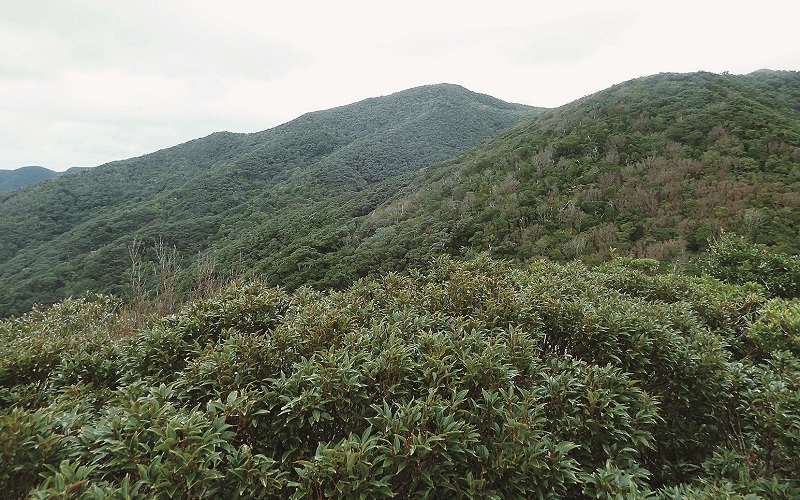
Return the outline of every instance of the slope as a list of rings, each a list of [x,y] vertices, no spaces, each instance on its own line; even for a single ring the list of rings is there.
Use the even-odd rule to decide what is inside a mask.
[[[128,249],[134,238],[175,251],[174,257],[187,269],[211,243],[232,236],[226,228],[267,212],[280,215],[283,210],[357,191],[403,173],[413,171],[454,155],[541,111],[527,106],[511,104],[449,84],[421,87],[324,111],[309,113],[278,127],[253,134],[219,133],[137,158],[115,162],[69,176],[0,195],[0,285],[5,290],[0,300],[0,317],[28,310],[33,303],[51,303],[70,295],[80,295],[88,291],[126,295],[131,265]],[[142,259],[155,259],[155,249],[150,244]]]
[[[421,265],[440,253],[463,255],[481,251],[524,262],[543,257],[559,261],[576,257],[595,264],[616,253],[652,258],[669,263],[683,263],[706,248],[708,239],[726,230],[792,255],[800,251],[800,73],[761,71],[749,75],[685,74],[662,74],[626,82],[543,114],[532,122],[501,134],[475,150],[417,174],[399,194],[350,229],[353,245],[326,263],[348,260],[392,270]]]
[[[28,166],[12,170],[0,170],[0,192],[8,191],[12,190],[58,176],[58,173],[43,167],[35,166]]]
[[[64,171],[55,171],[39,166],[28,166],[10,170],[0,170],[0,192],[10,191],[19,188],[63,175],[70,174],[83,170],[88,167],[72,167]]]
[[[225,237],[216,240],[211,249],[217,263],[236,263],[263,276],[270,283],[292,289],[303,284],[340,289],[359,277],[382,270],[397,271],[422,266],[441,253],[459,256],[483,251],[524,262],[544,257],[556,260],[578,258],[595,264],[614,254],[656,258],[668,264],[683,263],[705,250],[708,238],[726,229],[786,253],[798,253],[798,236],[798,80],[797,73],[761,71],[751,75],[665,74],[630,81],[541,115],[535,120],[502,133],[473,150],[441,164],[389,180],[352,195],[309,201],[276,211],[263,206],[254,207],[249,216],[225,227]]]

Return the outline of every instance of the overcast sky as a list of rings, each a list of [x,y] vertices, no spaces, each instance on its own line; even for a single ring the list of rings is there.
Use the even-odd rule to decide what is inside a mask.
[[[800,3],[793,0],[747,2],[687,1],[472,1],[406,0],[402,2],[357,1],[249,0],[0,0],[0,170],[36,164],[58,170],[137,156],[218,131],[253,132],[273,127],[303,114],[427,84],[450,82],[508,101],[553,108],[629,79],[661,72],[723,71],[746,73],[762,68],[800,70]]]

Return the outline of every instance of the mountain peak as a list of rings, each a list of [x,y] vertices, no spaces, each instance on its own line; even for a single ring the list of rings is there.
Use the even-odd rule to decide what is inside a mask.
[[[48,179],[58,176],[61,174],[40,166],[26,166],[17,169],[9,170],[0,170],[0,192],[13,190]]]
[[[251,134],[219,132],[153,153],[96,167],[76,178],[69,176],[0,197],[0,210],[11,216],[0,221],[0,241],[14,242],[0,247],[0,286],[6,291],[0,299],[0,316],[25,310],[35,303],[51,303],[69,295],[82,295],[86,290],[124,295],[128,281],[127,248],[133,238],[164,241],[175,248],[186,262],[193,262],[200,253],[214,250],[228,266],[227,245],[238,240],[248,248],[248,261],[256,261],[263,252],[277,253],[281,238],[297,233],[299,228],[286,228],[280,235],[265,236],[285,224],[290,212],[304,221],[312,215],[296,215],[311,204],[324,205],[444,160],[473,147],[501,131],[537,115],[539,109],[511,104],[449,84],[419,87],[326,110],[309,113],[277,127]],[[374,199],[346,209],[348,214],[368,211],[393,191],[387,189]]]

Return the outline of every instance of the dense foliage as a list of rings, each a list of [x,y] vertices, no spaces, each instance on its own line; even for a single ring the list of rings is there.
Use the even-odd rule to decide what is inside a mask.
[[[240,253],[256,251],[255,247],[243,247],[243,242],[260,245],[265,233],[280,227],[286,239],[304,232],[303,225],[307,214],[398,175],[431,165],[472,147],[499,132],[539,113],[539,109],[508,103],[452,85],[434,85],[414,89],[337,108],[307,114],[275,128],[252,134],[219,133],[137,158],[116,162],[0,195],[0,313],[0,317],[25,312],[35,303],[49,304],[69,296],[82,296],[87,290],[125,296],[129,291],[129,248],[134,238],[148,243],[143,260],[154,261],[156,240],[177,251],[181,266],[192,274],[212,243],[224,244],[226,251],[212,257],[225,272],[240,265]],[[381,189],[365,198],[375,203],[384,202],[393,192]],[[342,223],[336,218],[329,221],[333,226]]]
[[[544,257],[558,261],[579,259],[592,263],[603,262],[615,254],[651,258],[670,264],[683,263],[706,250],[708,239],[723,230],[740,234],[749,241],[788,254],[800,254],[800,73],[763,71],[743,76],[709,74],[665,74],[629,81],[543,114],[530,123],[497,136],[473,152],[420,173],[402,193],[358,226],[354,234],[369,246],[377,244],[404,249],[403,259],[424,261],[431,252],[418,260],[419,249],[436,248],[456,256],[482,251],[524,262]]]
[[[779,297],[788,298],[800,298],[800,256],[785,254],[768,250],[760,246],[745,242],[742,238],[738,238],[734,235],[725,235],[712,241],[707,254],[700,262],[700,271],[729,283],[740,284],[751,282],[761,284],[768,294]]]
[[[322,293],[304,287],[292,293],[257,282],[240,282],[129,334],[123,309],[115,299],[71,300],[0,323],[0,489],[10,497],[122,498],[227,496],[293,498],[348,497],[443,498],[728,498],[755,495],[771,498],[800,496],[800,307],[796,299],[768,298],[760,284],[728,285],[713,278],[655,273],[657,261],[617,258],[597,268],[537,261],[525,269],[481,255],[465,264],[440,257],[424,271],[362,279],[344,291]]]
[[[791,255],[800,253],[800,198],[800,72],[758,72],[744,77],[703,73],[687,75],[666,74],[630,81],[542,115],[525,126],[516,127],[449,161],[369,187],[358,193],[290,207],[278,213],[263,213],[230,224],[226,229],[239,237],[216,240],[211,248],[220,263],[241,261],[244,268],[256,270],[272,284],[293,288],[307,283],[320,288],[345,287],[355,279],[377,271],[399,271],[424,265],[439,255],[467,256],[484,251],[525,264],[543,257],[557,261],[579,259],[595,265],[619,254],[654,259],[669,267],[689,261],[708,250],[708,241],[723,231],[738,233],[748,242]]]
[[[669,267],[690,262],[708,250],[708,242],[724,231],[740,234],[746,244],[760,244],[760,250],[795,255],[800,251],[800,88],[800,72],[762,72],[741,76],[702,73],[687,75],[665,74],[631,81],[543,114],[531,122],[502,133],[473,150],[441,164],[371,186],[359,193],[308,203],[230,223],[228,230],[239,237],[216,240],[211,247],[219,262],[237,262],[264,275],[270,283],[293,288],[307,283],[319,288],[342,287],[372,272],[399,271],[424,265],[439,255],[468,256],[484,251],[525,264],[543,257],[556,261],[579,259],[595,265],[619,254],[654,259]],[[793,278],[768,271],[761,274],[791,282]]]
[[[33,166],[29,166],[11,170],[0,170],[0,192],[13,190],[31,184],[35,183],[58,176],[61,172],[55,172],[43,167]]]
[[[796,256],[800,249],[800,73],[761,71],[749,75],[663,74],[629,81],[556,109],[494,137],[473,150],[462,151],[540,110],[507,104],[451,85],[424,87],[307,116],[258,134],[218,134],[136,159],[121,162],[0,197],[0,316],[23,313],[34,303],[48,303],[90,291],[130,297],[130,246],[134,238],[143,243],[142,266],[157,275],[159,244],[176,250],[177,289],[186,294],[197,275],[209,267],[218,275],[251,273],[290,290],[300,286],[343,289],[362,276],[423,266],[440,254],[463,257],[481,252],[527,264],[543,257],[556,261],[578,259],[596,265],[618,254],[655,259],[667,266],[681,265],[708,250],[708,241],[723,231],[736,233],[765,250]],[[441,164],[432,163],[461,154]]]

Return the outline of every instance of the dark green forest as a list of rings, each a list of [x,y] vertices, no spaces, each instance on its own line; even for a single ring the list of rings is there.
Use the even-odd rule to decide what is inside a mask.
[[[9,191],[33,184],[62,175],[70,173],[74,173],[82,169],[79,167],[74,167],[62,172],[53,171],[43,167],[35,166],[28,166],[12,170],[0,170],[0,192]]]
[[[707,249],[709,238],[727,230],[782,253],[796,254],[800,249],[800,75],[795,72],[762,71],[747,75],[710,74],[662,74],[629,81],[548,112],[512,105],[453,86],[424,87],[323,112],[311,113],[278,128],[251,135],[221,133],[143,157],[102,167],[0,197],[1,284],[6,291],[0,309],[6,316],[89,291],[126,297],[130,292],[130,247],[135,237],[142,245],[142,261],[153,270],[159,266],[158,246],[175,251],[171,264],[182,270],[176,286],[186,298],[198,272],[211,266],[218,275],[249,273],[291,290],[301,285],[340,289],[371,273],[420,267],[442,253],[461,258],[481,252],[523,264],[544,257],[558,262],[576,259],[595,265],[617,255],[653,258],[668,266],[684,265]],[[492,136],[527,117],[527,122]]]
[[[800,73],[762,70],[751,74],[661,74],[632,80],[552,110],[510,104],[452,85],[427,86],[302,117],[257,134],[218,133],[182,145],[0,194],[0,419],[0,491],[11,498],[547,498],[800,498]]]
[[[0,192],[13,190],[21,187],[55,177],[57,173],[42,167],[30,166],[12,170],[0,170]]]
[[[798,254],[800,243],[800,73],[764,71],[742,76],[709,74],[665,74],[629,81],[544,114],[494,137],[474,149],[427,169],[390,179],[353,196],[345,196],[266,217],[264,225],[249,219],[230,229],[241,237],[217,240],[211,247],[221,262],[233,262],[241,255],[247,269],[255,269],[273,285],[341,287],[372,272],[399,271],[424,265],[440,254],[464,258],[482,252],[524,264],[543,258],[559,262],[577,259],[593,265],[617,256],[654,258],[666,268],[692,265],[693,258],[707,251],[709,239],[727,231],[781,253]]]
[[[404,192],[359,225],[357,235],[366,241],[387,237],[391,247],[439,246],[454,256],[489,250],[492,255],[523,261],[544,257],[557,261],[578,259],[597,264],[616,254],[652,258],[669,265],[682,264],[706,250],[709,238],[722,231],[733,232],[782,252],[797,254],[800,244],[800,72],[763,72],[742,76],[709,74],[666,74],[630,81],[543,114],[528,124],[495,137],[475,151],[429,169],[414,178]]]
[[[219,133],[138,158],[123,160],[0,195],[0,313],[0,317],[25,312],[35,304],[50,304],[69,296],[79,296],[88,291],[124,296],[129,293],[130,247],[134,239],[146,243],[144,260],[156,261],[155,242],[175,251],[184,270],[196,269],[196,261],[214,260],[224,272],[252,263],[239,258],[239,252],[255,255],[261,240],[276,229],[288,240],[305,236],[304,219],[311,217],[320,224],[325,216],[319,212],[389,178],[426,167],[457,154],[541,111],[527,106],[511,104],[452,85],[435,85],[414,89],[329,110],[310,113],[278,127],[254,134]],[[384,202],[393,191],[381,189],[359,199],[358,204]],[[228,253],[219,256],[209,250],[213,244],[226,240]],[[340,219],[330,219],[330,232],[336,235]],[[372,209],[360,204],[350,218]]]

